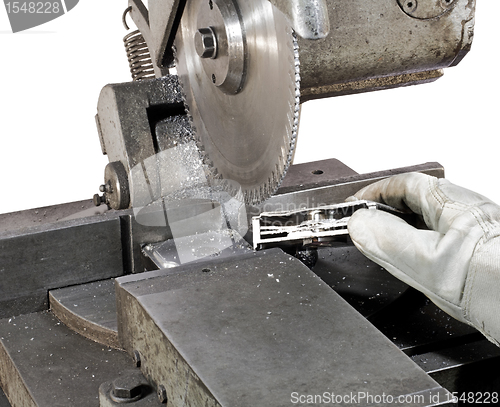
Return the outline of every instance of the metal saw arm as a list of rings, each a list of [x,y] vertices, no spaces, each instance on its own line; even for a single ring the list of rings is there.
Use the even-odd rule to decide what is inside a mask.
[[[432,82],[443,75],[443,68],[457,65],[470,49],[473,37],[475,0],[400,0],[389,2],[385,0],[251,0],[149,0],[148,9],[141,0],[129,0],[129,11],[150,50],[155,76],[165,78],[174,64],[179,78],[181,96],[187,111],[187,118],[204,161],[213,177],[236,181],[241,187],[247,203],[255,204],[266,199],[276,191],[293,159],[299,122],[299,104],[308,100]],[[113,120],[113,126],[101,126],[101,140],[110,152],[117,145],[131,145],[130,140],[118,141],[123,138]],[[129,151],[112,157],[130,171]],[[161,151],[154,140],[156,136],[148,131],[147,142],[153,146],[152,153]],[[137,108],[150,107],[151,101],[146,98]],[[146,142],[134,134],[131,141],[136,144]],[[144,128],[154,128],[151,121]]]
[[[131,17],[143,35],[149,46],[156,72],[162,76],[166,73],[165,69],[173,63],[173,56],[171,49],[179,22],[187,0],[148,0],[149,11],[141,0],[129,0],[129,7]],[[267,0],[286,15],[291,25],[297,34],[303,38],[309,40],[324,38],[328,35],[330,27],[328,15],[327,0]]]

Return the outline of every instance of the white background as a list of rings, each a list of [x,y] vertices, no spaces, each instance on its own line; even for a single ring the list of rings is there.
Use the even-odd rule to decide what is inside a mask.
[[[106,158],[102,156],[94,120],[99,93],[104,84],[129,81],[130,77],[122,42],[125,31],[121,22],[121,14],[127,5],[127,1],[80,0],[79,4],[66,15],[46,24],[21,33],[12,34],[6,13],[0,5],[0,213],[8,212],[91,198],[102,181]],[[433,84],[309,102],[303,105],[298,145],[295,158],[296,163],[331,158],[339,159],[359,173],[395,168],[437,160],[445,167],[447,178],[456,183],[477,191],[500,203],[500,189],[498,185],[499,97],[498,71],[499,63],[498,27],[500,23],[500,0],[478,1],[475,36],[472,50],[458,66],[445,70],[445,76]]]

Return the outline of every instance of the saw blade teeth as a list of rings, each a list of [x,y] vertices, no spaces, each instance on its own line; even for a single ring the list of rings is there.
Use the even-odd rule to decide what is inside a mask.
[[[256,190],[251,190],[249,196],[249,203],[252,204],[258,204],[258,199],[256,194]]]
[[[277,173],[275,172],[273,172],[273,181],[274,183],[278,183],[280,180],[280,178],[279,178]]]
[[[281,153],[278,157],[275,169],[269,178],[265,188],[260,188],[252,191],[248,200],[256,204],[261,202],[276,192],[283,180],[292,162],[296,145],[298,131],[300,112],[300,62],[298,52],[298,43],[296,35],[294,31],[290,29],[290,35],[294,56],[292,63],[293,69],[289,73],[291,78],[295,85],[293,89],[290,89],[290,100],[294,100],[290,107],[290,115],[286,125],[286,133],[284,136],[284,141],[288,151],[282,148]]]
[[[281,148],[276,148],[275,153],[279,157],[269,157],[267,162],[271,169],[270,174],[263,171],[250,182],[239,190],[244,194],[246,203],[258,204],[276,192],[293,160],[299,124],[300,106],[300,70],[299,47],[296,34],[293,29],[289,26],[281,12],[277,11],[278,14],[273,16],[276,29],[281,34],[277,37],[284,46],[279,48],[284,50],[282,61],[288,61],[288,72],[282,71],[289,80],[287,90],[283,95],[289,103],[280,106],[289,108],[279,127],[284,132],[281,136]],[[213,179],[223,179],[223,173],[231,175],[232,169],[218,156],[219,152],[212,147],[222,148],[222,142],[218,144],[212,139],[208,139],[206,147],[204,143],[206,132],[211,136],[217,132],[210,133],[208,125],[204,120],[201,112],[206,112],[206,106],[200,105],[201,101],[196,98],[195,90],[199,92],[199,88],[190,88],[191,75],[196,75],[196,70],[191,69],[194,65],[184,63],[186,57],[192,56],[182,41],[184,34],[178,34],[180,40],[178,49],[174,46],[174,58],[179,69],[178,56],[180,56],[184,64],[182,68],[178,70],[182,97],[188,119],[194,133],[194,138],[209,177]],[[261,0],[254,3],[241,0],[238,6],[252,12],[261,6],[252,5],[261,3],[268,5],[267,0]],[[193,11],[202,3],[198,0],[194,0],[191,5]],[[190,14],[194,19],[186,20],[187,24],[196,23],[196,14]],[[204,133],[199,132],[195,123],[194,115],[201,129]],[[221,149],[221,155],[230,162],[230,157],[224,156]],[[178,32],[182,32],[182,22]],[[210,154],[214,153],[215,157],[211,159]],[[202,93],[203,101],[207,98]],[[276,131],[272,136],[278,136]],[[189,99],[194,105],[190,106]],[[188,15],[185,10],[183,16]],[[218,163],[222,168],[217,168]]]
[[[294,100],[294,105],[291,110],[292,114],[290,120],[293,123],[285,139],[289,146],[288,152],[282,150],[282,154],[279,156],[276,171],[273,175],[273,181],[274,187],[271,193],[274,193],[280,186],[292,162],[297,139],[300,111],[300,69],[299,50],[297,38],[295,32],[291,30],[292,45],[294,56],[294,60],[293,64],[294,68],[290,75],[295,84],[292,100]]]

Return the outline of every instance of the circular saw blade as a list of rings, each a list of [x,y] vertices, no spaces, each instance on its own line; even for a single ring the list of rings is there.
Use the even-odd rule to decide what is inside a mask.
[[[192,122],[200,148],[214,178],[221,178],[237,182],[241,187],[247,203],[256,205],[276,191],[293,159],[299,120],[299,66],[297,44],[293,31],[283,14],[273,7],[268,0],[189,0],[186,5],[175,42],[177,71],[184,93],[186,108]],[[215,34],[216,49],[204,49],[209,57],[201,55],[199,30],[210,33],[208,26]]]

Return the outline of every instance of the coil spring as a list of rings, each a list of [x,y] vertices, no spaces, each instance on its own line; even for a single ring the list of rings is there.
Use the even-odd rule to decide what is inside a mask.
[[[137,81],[146,79],[150,79],[155,77],[153,65],[147,44],[143,36],[138,29],[126,35],[123,39],[125,48],[133,81]]]

